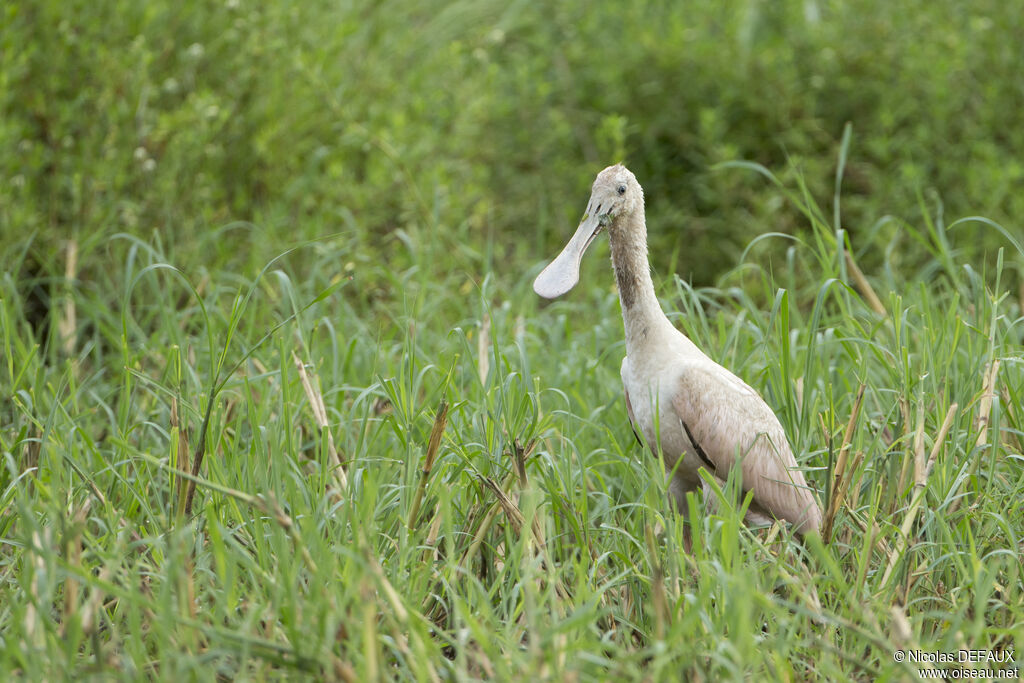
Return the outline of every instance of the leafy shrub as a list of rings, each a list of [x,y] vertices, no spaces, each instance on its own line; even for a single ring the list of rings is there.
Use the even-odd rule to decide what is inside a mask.
[[[732,2],[655,5],[611,3],[547,6],[437,0],[423,3],[107,3],[9,2],[5,7],[0,173],[8,190],[0,200],[5,235],[38,234],[36,250],[45,254],[70,234],[91,245],[116,232],[160,233],[182,263],[210,264],[210,246],[196,237],[235,220],[254,222],[244,249],[237,250],[238,232],[219,249],[219,257],[260,263],[289,243],[342,230],[366,257],[394,258],[396,230],[426,230],[451,247],[455,261],[438,266],[480,268],[481,253],[523,268],[546,257],[571,231],[595,171],[623,159],[636,171],[647,192],[656,265],[706,283],[734,263],[738,251],[755,235],[768,231],[800,232],[806,224],[759,176],[715,169],[720,161],[753,160],[781,174],[799,169],[818,203],[831,203],[839,139],[848,121],[855,132],[843,183],[845,225],[856,235],[888,213],[915,219],[921,194],[937,193],[951,215],[980,213],[1010,225],[1024,210],[1018,187],[1024,174],[1024,132],[1015,120],[1024,105],[1019,81],[1021,13],[1002,3],[908,2]],[[992,241],[965,239],[965,249],[988,248]],[[98,261],[86,247],[83,264]]]

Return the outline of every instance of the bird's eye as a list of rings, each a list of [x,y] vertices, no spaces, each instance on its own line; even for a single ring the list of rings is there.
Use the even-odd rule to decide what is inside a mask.
[[[624,185],[619,185],[617,189],[617,192],[620,196],[625,194],[626,190],[626,186]]]

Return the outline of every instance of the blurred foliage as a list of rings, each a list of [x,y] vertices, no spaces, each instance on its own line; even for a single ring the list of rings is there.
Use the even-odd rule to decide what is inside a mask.
[[[736,158],[755,161],[788,178],[800,172],[816,202],[831,205],[840,137],[847,121],[855,131],[842,185],[844,222],[854,239],[888,213],[912,220],[942,202],[948,215],[984,214],[1015,229],[1024,210],[1024,152],[1021,3],[932,1],[788,2],[615,3],[397,2],[82,2],[4,2],[0,46],[0,227],[5,241],[35,235],[31,260],[45,273],[62,240],[74,236],[81,245],[83,269],[103,268],[102,244],[116,232],[158,237],[182,267],[264,262],[291,244],[344,230],[352,252],[367,260],[395,258],[401,235],[428,231],[452,256],[443,269],[529,268],[551,254],[574,227],[595,172],[622,159],[635,171],[647,193],[655,265],[705,283],[727,268],[753,236],[769,231],[800,232],[806,221],[761,176],[715,166]],[[220,254],[196,237],[237,221],[250,224],[224,232]],[[991,248],[998,234],[965,241],[964,249]]]

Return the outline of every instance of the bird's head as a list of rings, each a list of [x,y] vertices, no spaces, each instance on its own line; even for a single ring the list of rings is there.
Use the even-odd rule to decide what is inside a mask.
[[[578,282],[580,262],[585,251],[601,231],[606,229],[613,235],[627,222],[623,219],[643,209],[643,191],[632,172],[622,165],[618,164],[606,168],[598,174],[592,186],[591,196],[578,228],[560,254],[539,274],[534,283],[534,292],[546,298],[554,298],[567,292]]]

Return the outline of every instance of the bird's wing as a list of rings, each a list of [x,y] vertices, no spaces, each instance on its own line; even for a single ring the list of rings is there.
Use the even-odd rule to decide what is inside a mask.
[[[710,463],[718,477],[725,479],[737,460],[741,463],[743,489],[752,491],[755,503],[774,516],[794,523],[801,533],[817,529],[820,525],[821,511],[796,463],[783,429],[776,416],[756,392],[734,375],[717,366],[689,365],[683,372],[672,398],[672,407],[696,453],[705,464]]]
[[[638,444],[642,447],[645,446],[637,430],[636,421],[630,400],[628,390],[624,388],[624,395],[626,403],[627,413],[631,426],[631,428]]]
[[[630,399],[628,389],[628,383],[626,380],[628,373],[629,361],[628,356],[623,358],[620,372],[623,383],[624,394],[629,421],[634,435],[638,444],[643,448],[644,444],[637,430],[636,420]]]

